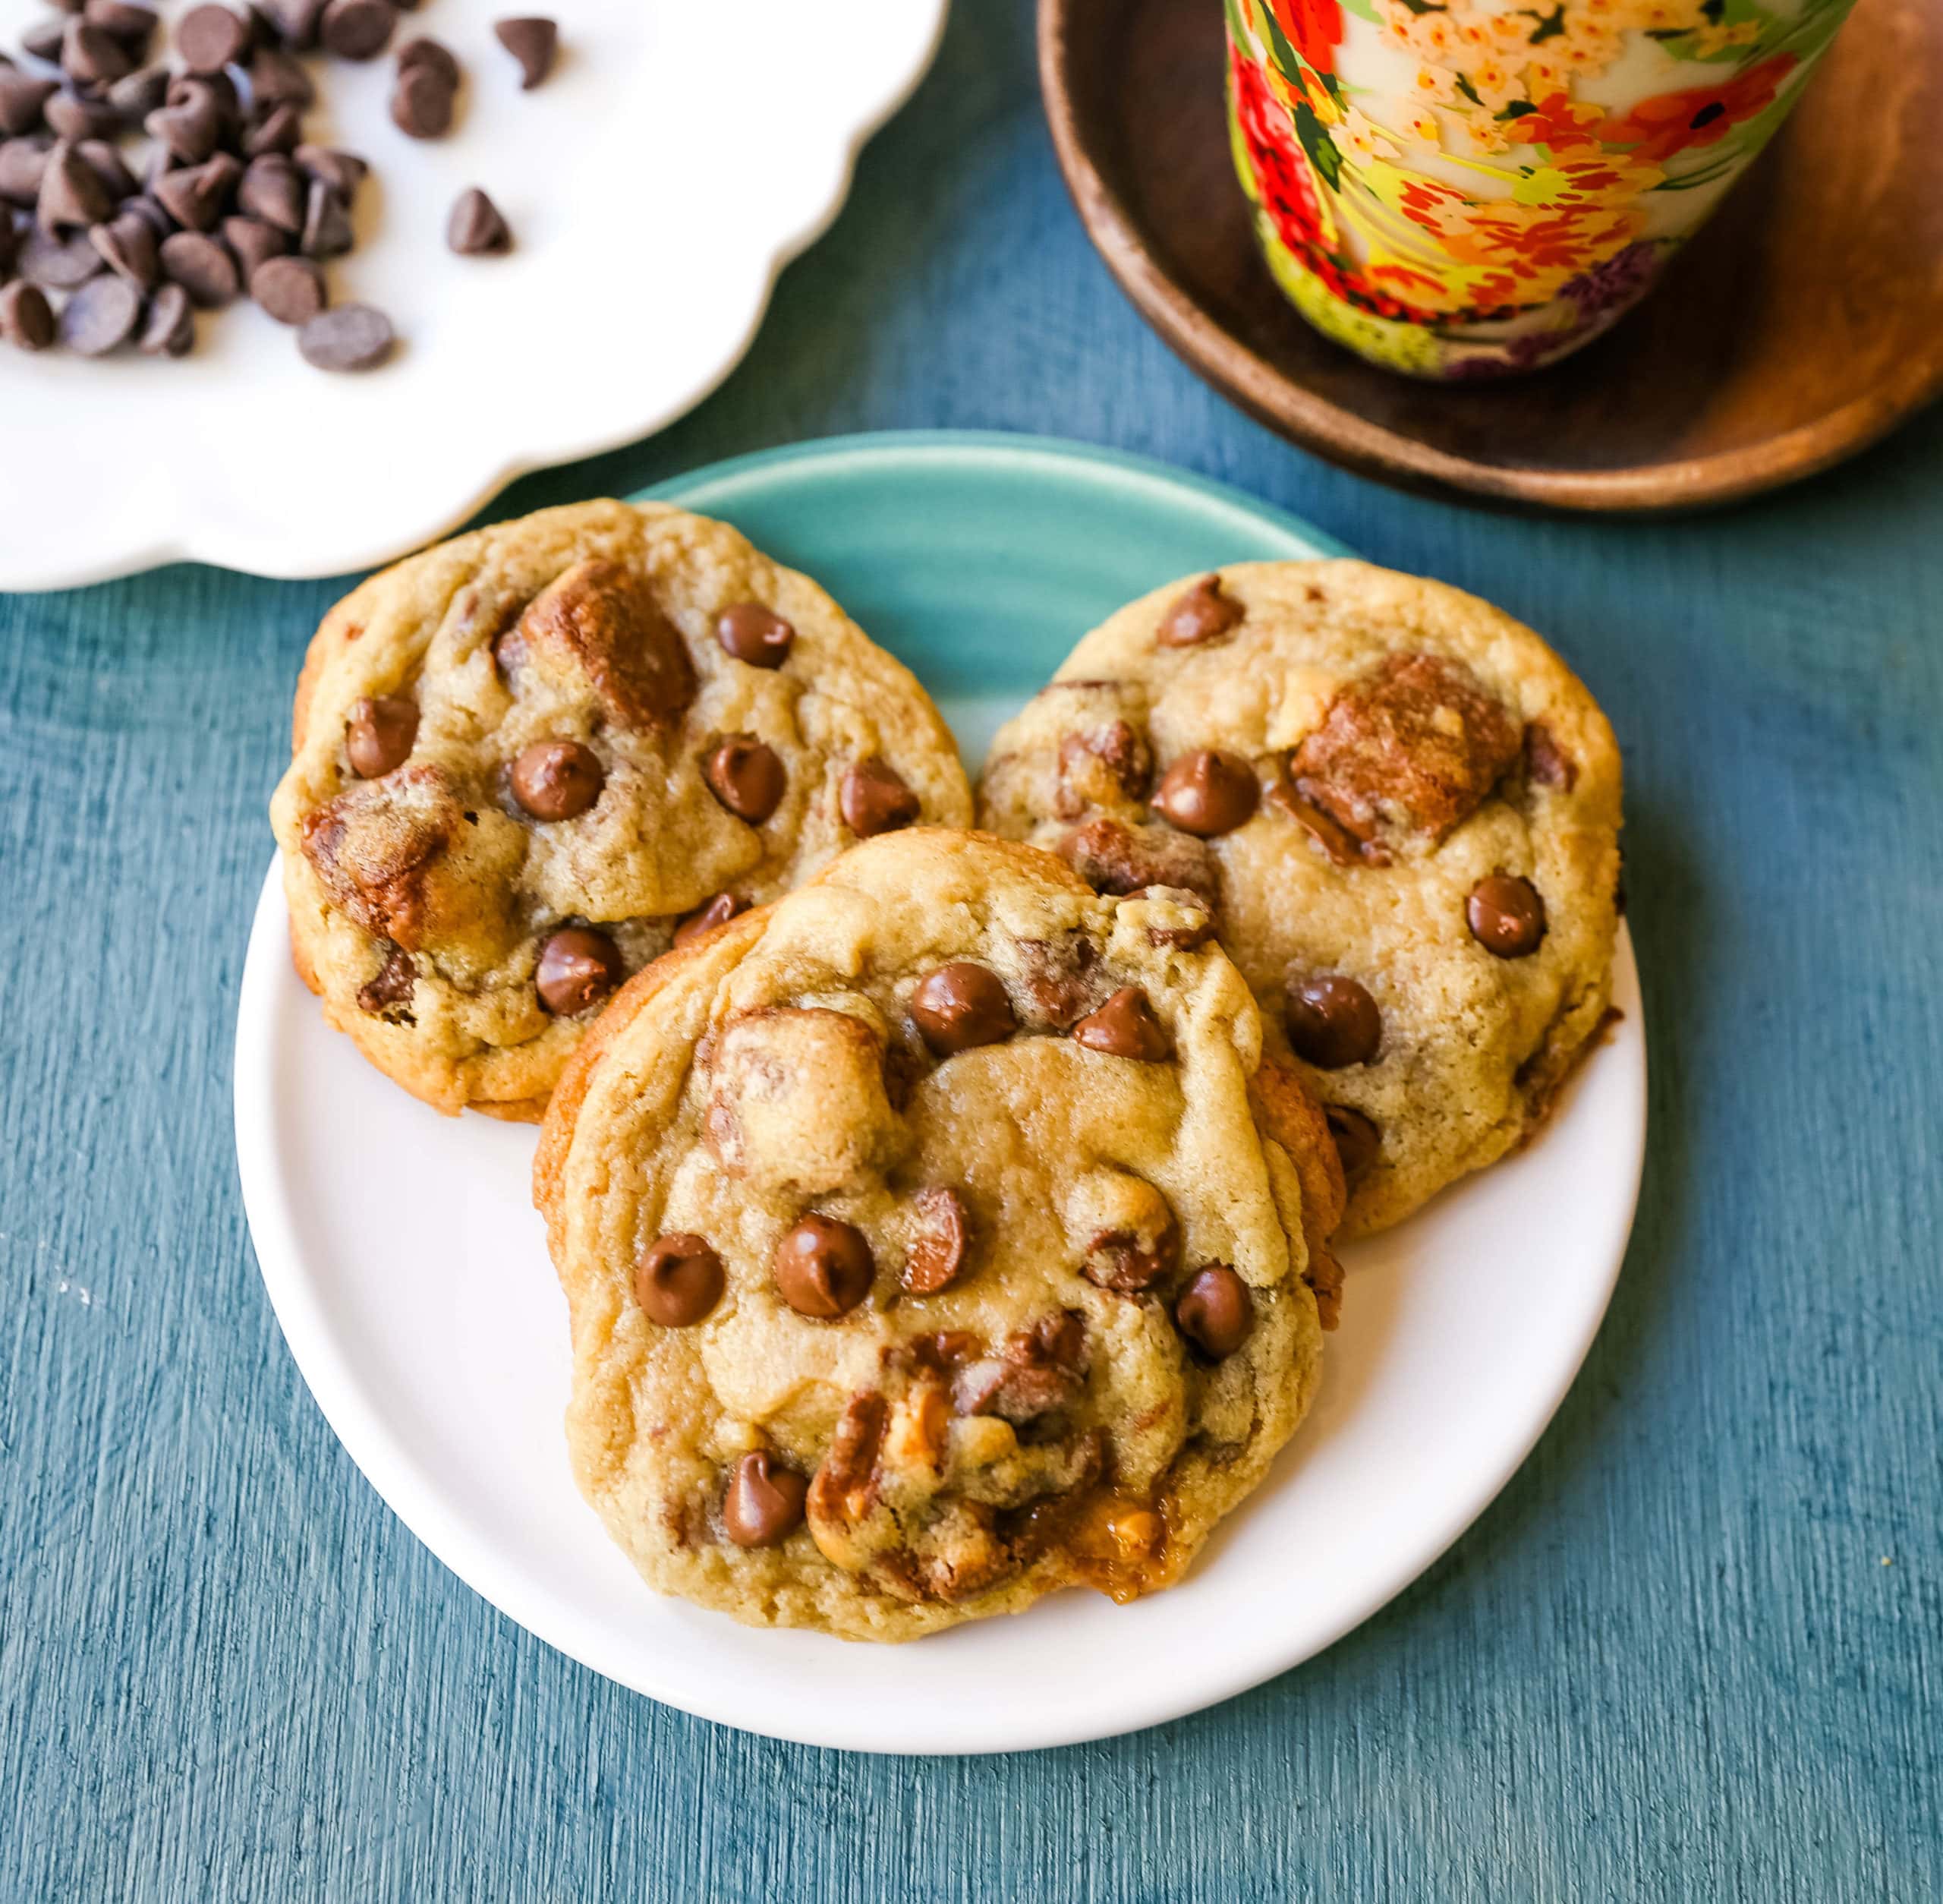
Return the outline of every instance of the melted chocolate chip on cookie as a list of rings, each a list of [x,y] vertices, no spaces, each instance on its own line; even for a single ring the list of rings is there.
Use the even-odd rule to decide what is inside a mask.
[[[1206,1357],[1217,1362],[1236,1353],[1252,1332],[1255,1320],[1253,1300],[1246,1282],[1228,1265],[1216,1263],[1203,1267],[1192,1276],[1173,1307],[1176,1321],[1182,1334]]]
[[[734,604],[722,611],[716,623],[716,634],[720,646],[729,656],[748,665],[770,670],[780,667],[789,654],[796,632],[790,623],[762,604],[752,601]]]
[[[815,1213],[804,1217],[786,1234],[775,1251],[772,1267],[776,1288],[789,1307],[804,1316],[819,1319],[833,1320],[854,1308],[869,1294],[874,1274],[874,1260],[868,1241],[855,1226]]]
[[[569,927],[553,933],[542,945],[536,973],[536,986],[543,1006],[557,1017],[577,1015],[603,1001],[621,982],[625,969],[619,950],[606,935],[590,928]]]
[[[986,966],[969,961],[956,961],[932,971],[918,982],[912,995],[911,1014],[930,1050],[940,1057],[1006,1039],[1017,1029],[1017,1020],[1003,985]]]
[[[1169,766],[1150,804],[1163,818],[1181,831],[1204,838],[1219,836],[1239,827],[1254,814],[1260,793],[1253,770],[1246,761],[1230,754],[1205,749],[1182,756]]]
[[[1211,573],[1177,598],[1164,614],[1156,639],[1164,647],[1196,646],[1228,635],[1245,619],[1244,606],[1223,592],[1220,576]]]
[[[776,751],[751,734],[732,735],[712,750],[704,761],[704,776],[714,796],[731,812],[752,824],[761,825],[773,815],[786,792],[787,772]]]
[[[1466,918],[1472,935],[1485,950],[1501,960],[1525,957],[1535,950],[1546,934],[1546,919],[1542,899],[1530,881],[1521,877],[1494,874],[1479,881],[1466,903]]]
[[[364,698],[352,704],[345,730],[346,754],[354,772],[365,780],[380,778],[402,764],[413,749],[419,721],[419,710],[414,701],[398,697]]]
[[[880,758],[874,757],[850,766],[844,774],[839,790],[839,807],[846,825],[861,839],[909,826],[918,818],[921,803],[899,775]]]
[[[1097,1010],[1078,1021],[1070,1036],[1083,1047],[1110,1055],[1145,1062],[1162,1062],[1173,1054],[1173,1043],[1166,1029],[1154,1013],[1144,991],[1127,985],[1114,992]]]
[[[1357,981],[1341,975],[1330,974],[1305,978],[1291,977],[1286,988],[1286,1025],[1290,1042],[1298,1055],[1318,1068],[1331,1070],[1365,1064],[1375,1056],[1381,1042],[1381,1022],[1379,1010],[1368,991]]]
[[[808,1484],[802,1476],[783,1466],[766,1450],[742,1455],[731,1470],[722,1505],[723,1527],[729,1539],[738,1547],[751,1549],[779,1544],[803,1521]]]
[[[559,821],[576,818],[597,803],[605,783],[605,771],[597,755],[587,746],[572,741],[555,740],[537,742],[524,750],[514,762],[510,775],[511,788],[517,803],[533,818],[547,821]]]
[[[636,1266],[634,1285],[638,1303],[650,1321],[665,1328],[686,1328],[702,1319],[716,1307],[726,1286],[723,1266],[718,1254],[704,1238],[691,1233],[679,1232],[661,1235],[643,1253]]]
[[[900,1278],[904,1291],[915,1296],[934,1294],[953,1283],[963,1266],[968,1241],[969,1218],[962,1198],[949,1187],[931,1186],[919,1191],[915,1199],[920,1227],[906,1256]]]

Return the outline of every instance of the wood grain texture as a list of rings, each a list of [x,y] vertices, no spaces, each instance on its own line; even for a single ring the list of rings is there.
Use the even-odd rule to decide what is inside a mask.
[[[854,200],[828,238],[789,273],[750,361],[702,411],[651,443],[521,484],[500,512],[645,483],[716,456],[826,431],[914,424],[1046,429],[1164,456],[1296,508],[1371,557],[1474,588],[1554,635],[1611,711],[1629,756],[1629,879],[1654,1053],[1652,1147],[1641,1220],[1614,1308],[1582,1378],[1530,1462],[1453,1553],[1385,1612],[1317,1660],[1219,1709],[1132,1739],[1011,1760],[871,1761],[763,1742],[665,1711],[567,1662],[490,1610],[417,1546],[337,1447],[284,1349],[251,1262],[231,1158],[228,1054],[241,960],[298,657],[333,588],[261,584],[193,568],[74,594],[0,601],[0,1899],[28,1903],[657,1899],[833,1904],[1220,1904],[1290,1899],[1929,1900],[1943,1895],[1943,418],[1929,417],[1848,468],[1729,516],[1658,525],[1507,520],[1375,489],[1296,452],[1206,391],[1124,303],[1073,219],[1038,115],[1027,8],[964,0],[937,72],[865,157]]]
[[[1040,0],[1041,69],[1057,152],[1082,217],[1116,277],[1173,348],[1218,388],[1293,440],[1347,465],[1409,487],[1466,490],[1507,504],[1641,512],[1689,509],[1744,498],[1831,465],[1865,446],[1943,390],[1943,200],[1922,141],[1943,106],[1943,12],[1929,0],[1861,0],[1784,131],[1639,310],[1608,336],[1553,368],[1494,386],[1409,380],[1372,366],[1325,339],[1293,313],[1262,259],[1236,180],[1222,99],[1224,46],[1220,8],[1167,0]]]

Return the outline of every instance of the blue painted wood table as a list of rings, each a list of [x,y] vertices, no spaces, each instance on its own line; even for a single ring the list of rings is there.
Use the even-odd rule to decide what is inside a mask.
[[[701,411],[650,443],[521,484],[495,512],[641,484],[738,450],[850,429],[957,424],[1060,433],[1160,455],[1289,506],[1371,557],[1472,588],[1552,633],[1611,710],[1628,752],[1630,881],[1654,1057],[1652,1146],[1642,1210],[1617,1299],[1582,1378],[1535,1455],[1476,1527],[1411,1591],[1327,1654],[1240,1700],[1140,1736],[1010,1760],[873,1761],[764,1742],[663,1710],[553,1654],[461,1587],[395,1521],[336,1445],[285,1351],[252,1265],[231,1162],[228,1046],[297,655],[338,585],[277,585],[189,568],[68,595],[0,601],[0,1899],[1938,1899],[1943,1884],[1943,415],[1929,415],[1851,468],[1730,515],[1658,525],[1508,519],[1375,489],[1296,453],[1213,398],[1145,331],[1085,244],[1057,180],[1036,103],[1025,7],[964,0],[931,79],[866,156],[853,200],[827,240],[789,273],[750,359]]]

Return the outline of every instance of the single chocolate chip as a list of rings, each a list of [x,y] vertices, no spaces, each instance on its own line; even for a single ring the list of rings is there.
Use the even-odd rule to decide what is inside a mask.
[[[92,141],[105,140],[120,135],[123,115],[104,99],[90,99],[64,92],[54,96],[47,102],[43,112],[47,125],[59,137]],[[128,176],[118,157],[116,163],[123,176]]]
[[[11,138],[0,143],[0,201],[24,207],[31,207],[36,200],[50,147],[44,139],[37,136]]]
[[[19,249],[19,238],[17,227],[11,213],[0,209],[0,282],[4,282],[12,273]]]
[[[495,36],[518,64],[522,73],[522,90],[531,90],[540,84],[550,72],[556,55],[558,33],[556,24],[551,17],[532,16],[504,18],[494,24]]]
[[[118,209],[118,216],[139,216],[149,224],[159,241],[177,229],[174,220],[160,203],[151,197],[141,195],[125,200]]]
[[[1324,1106],[1326,1121],[1337,1152],[1347,1187],[1353,1190],[1376,1161],[1381,1144],[1381,1134],[1376,1124],[1364,1114],[1346,1105],[1329,1105]]]
[[[116,205],[135,194],[138,188],[135,179],[122,160],[118,149],[109,140],[85,137],[77,140],[75,150],[110,198]]]
[[[1472,935],[1487,951],[1503,960],[1526,956],[1535,950],[1545,936],[1547,924],[1542,899],[1531,882],[1521,877],[1493,874],[1477,883],[1466,903],[1466,917]]]
[[[248,288],[252,299],[276,322],[293,326],[304,326],[327,307],[328,292],[322,269],[311,260],[292,257],[269,257],[249,275]]]
[[[773,1273],[776,1288],[788,1304],[801,1315],[819,1319],[834,1319],[855,1307],[870,1293],[875,1268],[868,1244],[861,1231],[850,1225],[814,1213],[805,1216],[784,1237],[774,1253]]]
[[[722,1505],[723,1527],[729,1540],[739,1547],[751,1549],[779,1544],[803,1521],[808,1485],[803,1477],[781,1465],[767,1451],[758,1451],[741,1456],[730,1471]]]
[[[299,247],[305,255],[320,260],[341,256],[352,248],[355,237],[344,197],[320,178],[313,178],[310,186]],[[390,341],[387,322],[386,349]]]
[[[189,71],[200,74],[218,74],[231,64],[241,62],[247,54],[252,38],[248,19],[221,4],[206,4],[194,6],[177,22],[175,34],[176,49]]]
[[[586,928],[564,928],[552,934],[541,946],[536,974],[536,986],[543,1006],[556,1016],[575,1016],[603,1000],[620,982],[625,971],[621,954],[612,940],[603,933]]]
[[[222,128],[222,114],[213,94],[206,88],[177,104],[165,105],[149,112],[144,121],[146,129],[173,158],[187,165],[196,165],[211,158],[221,141]]]
[[[461,71],[457,58],[443,43],[430,36],[417,36],[409,39],[399,47],[395,55],[397,70],[400,76],[414,69],[427,70],[437,75],[448,90],[456,91],[461,84]]]
[[[346,755],[353,772],[363,779],[376,779],[392,771],[408,758],[414,745],[420,713],[414,701],[402,697],[361,698],[353,704],[347,719],[345,736]]]
[[[107,218],[115,200],[74,141],[62,139],[49,151],[36,203],[36,217],[42,230],[52,234],[86,228]]]
[[[790,651],[796,632],[789,622],[758,602],[749,601],[734,604],[722,611],[715,624],[718,643],[730,657],[754,667],[771,670],[780,667]]]
[[[672,943],[675,947],[685,947],[748,909],[748,901],[726,891],[718,894],[683,920],[673,933]]]
[[[1129,985],[1116,991],[1097,1010],[1076,1022],[1070,1036],[1083,1047],[1110,1055],[1146,1062],[1161,1062],[1171,1056],[1173,1047],[1166,1029],[1155,1015],[1144,991]]]
[[[105,274],[92,279],[70,295],[59,316],[58,333],[61,343],[81,356],[102,356],[121,345],[133,333],[141,316],[143,299],[139,290],[124,279]]]
[[[33,58],[53,65],[59,63],[66,23],[65,19],[57,14],[32,25],[20,35],[22,49]]]
[[[163,240],[159,251],[162,276],[183,287],[197,308],[219,308],[235,299],[241,288],[241,278],[235,260],[219,240],[201,232],[181,232]]]
[[[254,279],[257,269],[268,260],[282,257],[290,248],[288,236],[257,219],[232,216],[223,220],[220,229],[222,241],[237,260],[244,282],[250,285],[254,296]]]
[[[153,193],[177,223],[187,230],[204,234],[211,232],[224,212],[244,170],[238,161],[227,153],[218,152],[200,165],[165,174],[153,181]]]
[[[252,100],[258,109],[293,107],[300,112],[313,103],[316,90],[309,74],[300,61],[285,52],[267,48],[257,51],[248,67]]]
[[[56,329],[53,312],[43,292],[36,285],[18,279],[0,287],[0,337],[13,347],[31,351],[44,349],[54,341]]]
[[[839,808],[846,824],[858,837],[868,837],[905,826],[918,818],[921,804],[901,777],[879,757],[852,764],[846,771],[839,787]]]
[[[368,173],[369,166],[360,156],[346,151],[310,144],[300,144],[293,156],[300,169],[312,180],[320,182],[336,193],[346,206],[354,200],[357,191]]]
[[[401,1012],[398,1008],[409,1006],[414,995],[417,973],[412,956],[395,944],[389,946],[378,972],[359,988],[356,1000],[360,1009],[369,1013],[386,1017],[391,1022],[415,1023],[408,1010]]]
[[[1179,757],[1166,771],[1150,805],[1170,823],[1182,831],[1205,838],[1226,834],[1243,824],[1254,813],[1258,800],[1259,787],[1251,765],[1237,757],[1211,750],[1201,750]]]
[[[56,80],[33,78],[12,68],[0,68],[0,132],[11,137],[32,133],[41,126],[46,103],[58,89]]]
[[[1560,747],[1545,722],[1535,720],[1527,723],[1523,737],[1528,777],[1533,783],[1557,790],[1570,791],[1575,786],[1577,775],[1576,762]]]
[[[337,57],[354,61],[373,59],[384,50],[396,26],[396,12],[390,0],[328,0],[318,22],[318,36],[324,49]]]
[[[89,235],[92,244],[112,272],[144,291],[152,289],[159,279],[159,245],[154,229],[145,218],[133,213],[124,213],[109,222],[92,227]]]
[[[420,139],[440,139],[450,131],[455,118],[456,93],[437,70],[430,65],[419,65],[400,72],[390,96],[389,112],[394,124],[408,137]]]
[[[666,1328],[685,1328],[701,1320],[716,1307],[726,1283],[720,1257],[704,1239],[691,1233],[672,1233],[662,1235],[641,1256],[635,1271],[634,1285],[638,1304],[651,1322]]]
[[[577,817],[594,806],[604,785],[605,771],[599,757],[587,746],[567,739],[536,742],[519,754],[511,769],[510,783],[515,800],[530,815],[545,821],[561,821]]]
[[[299,348],[306,361],[319,369],[354,372],[374,367],[389,356],[393,344],[393,333],[389,320],[371,307],[353,304],[326,311],[307,322],[299,333]]]
[[[1081,1266],[1082,1273],[1097,1286],[1120,1294],[1138,1293],[1179,1268],[1182,1248],[1180,1228],[1171,1210],[1165,1210],[1160,1228],[1113,1228],[1097,1232],[1089,1239]]]
[[[1223,1360],[1236,1352],[1246,1340],[1254,1327],[1254,1306],[1249,1288],[1233,1269],[1224,1264],[1214,1263],[1199,1269],[1192,1277],[1174,1305],[1175,1319],[1182,1334],[1205,1355],[1214,1360]]]
[[[151,112],[164,105],[169,75],[165,66],[156,65],[138,70],[112,84],[105,95],[106,102],[128,126],[137,125]]]
[[[308,189],[306,180],[290,158],[271,153],[254,159],[245,169],[237,191],[238,210],[295,237],[304,229]]]
[[[1375,1055],[1381,1040],[1381,1015],[1371,995],[1358,981],[1339,975],[1326,975],[1305,979],[1289,978],[1285,993],[1286,1025],[1290,1042],[1298,1055],[1318,1068],[1332,1070],[1368,1063]]]
[[[449,247],[457,254],[466,256],[499,254],[511,248],[511,233],[496,206],[483,190],[472,187],[462,192],[455,203],[448,221],[446,236]]]
[[[781,759],[771,748],[750,734],[738,734],[724,740],[708,755],[704,764],[704,776],[713,793],[728,810],[752,824],[761,824],[775,812],[786,790],[787,774]]]
[[[247,159],[257,159],[270,155],[287,157],[294,152],[301,137],[301,110],[293,104],[275,106],[254,114],[242,137],[241,149]]]
[[[146,355],[178,357],[186,354],[193,345],[194,333],[192,308],[187,292],[179,285],[165,283],[152,296],[137,342],[137,348]]]
[[[137,58],[145,52],[158,24],[158,14],[149,7],[130,3],[131,0],[87,0],[81,10],[89,23],[112,35]]]
[[[1006,988],[998,977],[985,966],[970,961],[956,961],[929,972],[915,988],[910,1001],[911,1014],[929,1049],[940,1057],[1005,1040],[1017,1029],[1017,1020]]]
[[[77,84],[104,87],[128,74],[137,64],[120,39],[112,33],[82,18],[70,18],[64,31],[60,65],[70,79]]]
[[[962,1201],[956,1192],[947,1187],[933,1186],[920,1190],[915,1199],[919,1225],[901,1272],[902,1286],[907,1293],[920,1296],[935,1293],[952,1283],[964,1264],[968,1240],[968,1217]]]
[[[21,276],[45,289],[71,291],[105,270],[105,264],[87,233],[78,233],[63,240],[51,236],[36,226],[30,229],[21,245],[17,266]]]
[[[213,102],[225,137],[241,124],[240,99],[235,84],[226,73],[205,75],[180,73],[171,75],[165,93],[165,104],[172,106],[193,101],[206,94]]]
[[[1245,613],[1242,605],[1223,592],[1220,576],[1211,573],[1177,598],[1164,613],[1156,639],[1161,646],[1179,647],[1196,645],[1225,635],[1242,620]]]

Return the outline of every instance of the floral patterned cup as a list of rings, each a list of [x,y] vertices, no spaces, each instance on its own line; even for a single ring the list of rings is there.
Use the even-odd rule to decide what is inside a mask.
[[[1258,240],[1285,294],[1315,328],[1375,363],[1422,377],[1456,379],[1516,374],[1555,361],[1596,336],[1639,299],[1779,125],[1853,3],[1846,0],[1227,0],[1230,120],[1235,162],[1253,206]]]

